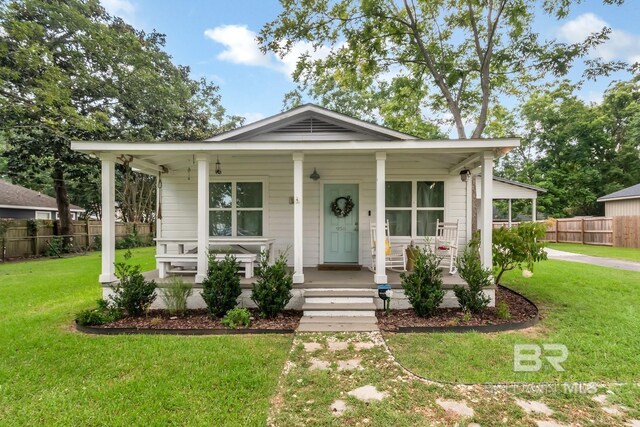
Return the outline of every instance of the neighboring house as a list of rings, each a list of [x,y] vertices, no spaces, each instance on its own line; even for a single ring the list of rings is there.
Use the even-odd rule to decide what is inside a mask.
[[[539,193],[546,193],[548,190],[536,186],[515,181],[500,177],[494,176],[493,181],[493,197],[494,201],[499,200],[507,200],[507,222],[510,227],[514,219],[512,212],[512,200],[531,200],[531,216],[526,218],[526,220],[537,221],[537,197]],[[477,202],[479,205],[482,184],[479,176],[477,179]],[[478,225],[481,221],[481,216],[478,214]]]
[[[629,187],[601,197],[596,201],[605,203],[605,216],[609,217],[622,216],[636,216],[640,215],[640,183]]]
[[[33,190],[17,185],[12,184],[4,180],[0,179],[0,218],[21,219],[34,219],[55,220],[58,216],[58,212],[56,199]],[[79,215],[85,212],[84,208],[74,205],[70,205],[72,219],[78,219]]]
[[[519,139],[447,140],[427,140],[353,118],[313,105],[308,104],[198,142],[72,142],[72,149],[99,157],[102,161],[103,239],[101,283],[114,282],[114,165],[125,157],[138,170],[159,177],[158,262],[174,254],[176,259],[192,260],[196,284],[202,282],[207,272],[207,251],[213,247],[235,246],[244,253],[270,247],[274,253],[286,253],[294,272],[294,282],[299,287],[309,286],[326,287],[328,278],[335,272],[333,284],[350,285],[362,279],[362,287],[398,282],[397,274],[386,270],[384,256],[375,258],[375,273],[364,271],[339,277],[340,271],[322,271],[325,264],[344,266],[372,265],[371,225],[375,225],[375,241],[385,242],[385,220],[390,222],[392,243],[423,244],[426,237],[435,235],[436,221],[459,221],[461,246],[470,238],[471,181],[461,172],[478,168],[484,173],[480,209],[483,213],[481,252],[483,264],[490,267],[494,160],[519,145]],[[348,216],[338,217],[332,205],[343,208],[347,195],[354,204]]]

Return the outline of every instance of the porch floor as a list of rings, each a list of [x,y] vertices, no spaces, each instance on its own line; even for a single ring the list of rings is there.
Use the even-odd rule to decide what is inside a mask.
[[[305,283],[293,285],[295,289],[334,288],[351,288],[376,289],[372,272],[364,267],[361,271],[321,271],[316,267],[304,267]],[[463,285],[467,283],[457,274],[452,275],[445,271],[443,273],[443,288],[450,289],[455,285]],[[401,284],[400,273],[387,270],[388,282],[394,288],[400,288]],[[157,284],[161,284],[169,282],[170,278],[160,279],[157,269],[143,273],[147,280],[155,280]],[[246,278],[242,276],[240,280],[241,287],[249,289],[256,278]],[[194,275],[182,275],[185,282],[194,283],[195,278]]]

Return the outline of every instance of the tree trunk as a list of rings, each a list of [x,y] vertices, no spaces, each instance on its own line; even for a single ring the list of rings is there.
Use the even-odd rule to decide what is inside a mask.
[[[52,176],[54,183],[54,188],[55,192],[60,224],[59,230],[59,234],[63,236],[63,248],[67,249],[71,240],[70,237],[72,233],[71,215],[69,198],[66,183],[64,179],[64,172],[61,167],[56,165],[53,170]]]

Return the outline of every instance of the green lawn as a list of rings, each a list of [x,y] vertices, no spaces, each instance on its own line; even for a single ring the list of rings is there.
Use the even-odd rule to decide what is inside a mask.
[[[101,294],[97,279],[100,263],[99,252],[84,256],[57,260],[30,261],[0,266],[0,425],[265,425],[270,400],[290,346],[291,336],[272,335],[187,337],[165,336],[92,336],[75,332],[71,325],[75,313],[94,304]],[[133,260],[147,269],[153,268],[153,248],[134,250]]]
[[[548,243],[547,246],[553,249],[569,252],[593,256],[600,257],[606,257],[631,261],[640,262],[640,249],[636,248],[626,248],[603,246],[588,245],[565,243]]]
[[[546,261],[536,266],[532,279],[524,279],[518,270],[506,276],[505,283],[535,301],[541,310],[543,319],[536,328],[519,332],[492,334],[469,333],[463,334],[388,334],[386,338],[397,359],[411,370],[431,379],[463,383],[547,381],[640,381],[640,335],[638,331],[640,323],[640,273],[559,261]],[[567,345],[570,355],[564,364],[565,372],[555,372],[547,363],[539,373],[513,372],[513,345],[555,343]]]

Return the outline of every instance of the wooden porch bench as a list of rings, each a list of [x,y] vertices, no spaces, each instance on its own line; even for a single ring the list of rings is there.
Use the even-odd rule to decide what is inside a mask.
[[[159,268],[159,278],[165,278],[167,273],[180,274],[196,274],[197,272],[195,268],[191,269],[177,269],[172,267],[172,265],[178,263],[193,264],[197,264],[197,253],[181,253],[176,254],[166,254],[156,255],[156,260]],[[242,253],[238,254],[232,254],[239,263],[244,272],[245,278],[252,278],[255,265],[257,258],[257,254],[251,254]],[[216,254],[215,257],[218,261],[224,258],[226,254]]]

